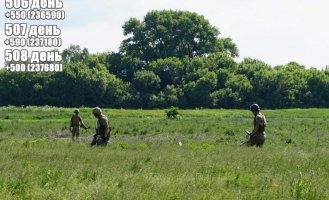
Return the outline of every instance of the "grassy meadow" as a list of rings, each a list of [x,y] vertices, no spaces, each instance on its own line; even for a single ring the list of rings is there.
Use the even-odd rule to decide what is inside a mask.
[[[93,128],[81,131],[80,141],[76,144],[70,140],[69,121],[74,109],[46,107],[28,107],[24,108],[8,107],[0,107],[0,199],[65,199],[69,200],[110,199],[264,199],[329,199],[329,109],[309,109],[267,110],[261,111],[268,119],[267,138],[263,149],[243,147],[239,145],[245,138],[244,130],[251,130],[254,118],[249,110],[180,110],[180,117],[176,119],[166,119],[164,110],[140,110],[104,109],[105,114],[110,116],[110,122],[113,129],[111,143],[105,148],[92,147],[88,145],[94,132]],[[91,113],[91,108],[80,108],[81,114],[86,125],[94,127],[96,122]]]

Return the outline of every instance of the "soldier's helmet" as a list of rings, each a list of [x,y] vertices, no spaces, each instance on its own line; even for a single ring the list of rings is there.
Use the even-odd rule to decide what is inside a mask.
[[[250,111],[259,111],[260,110],[260,106],[257,104],[252,104],[250,107]]]
[[[75,109],[74,112],[75,113],[77,114],[80,113],[79,109]]]
[[[92,113],[95,114],[101,114],[102,112],[101,108],[97,107],[95,107],[94,109],[93,107]]]

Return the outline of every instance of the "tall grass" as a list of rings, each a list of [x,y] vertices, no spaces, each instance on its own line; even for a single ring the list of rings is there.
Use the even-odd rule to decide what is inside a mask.
[[[329,199],[327,187],[329,183],[328,126],[329,114],[328,110],[313,109],[305,110],[263,110],[269,122],[267,140],[263,149],[240,147],[240,141],[244,139],[244,130],[252,127],[252,117],[249,111],[235,110],[180,110],[181,117],[177,120],[166,119],[164,110],[119,110],[105,109],[105,113],[110,115],[114,136],[110,145],[104,148],[93,148],[88,145],[93,130],[83,131],[79,143],[70,142],[68,130],[69,119],[74,109],[43,107],[31,107],[25,108],[3,107],[0,112],[4,114],[0,116],[0,199]],[[90,112],[91,108],[82,108],[81,112],[86,124],[93,125],[95,120]]]

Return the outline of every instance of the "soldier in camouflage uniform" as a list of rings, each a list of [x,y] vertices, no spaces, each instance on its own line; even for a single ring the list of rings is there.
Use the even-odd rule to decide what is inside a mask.
[[[265,129],[267,122],[265,116],[260,112],[260,108],[258,104],[254,104],[250,106],[250,111],[252,111],[254,116],[254,128],[252,132],[250,134],[250,138],[248,142],[247,141],[248,146],[252,146],[256,145],[256,147],[262,147],[265,141],[266,136]]]
[[[98,119],[96,123],[96,133],[93,137],[93,139],[91,143],[92,146],[96,145],[99,146],[105,146],[108,144],[110,137],[111,127],[110,127],[108,118],[104,115],[103,116],[102,111],[99,107],[95,107],[92,112],[95,117],[96,118]]]
[[[80,132],[80,127],[82,127],[86,129],[89,128],[85,126],[80,115],[80,112],[77,108],[75,111],[74,109],[74,114],[71,118],[70,125],[70,130],[72,134],[72,140],[74,141],[78,141],[78,139]]]

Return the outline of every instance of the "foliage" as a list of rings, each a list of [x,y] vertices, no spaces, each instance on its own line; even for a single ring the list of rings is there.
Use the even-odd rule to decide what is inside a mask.
[[[176,107],[173,107],[169,108],[169,109],[165,111],[167,118],[171,118],[176,119],[179,115],[178,108]]]
[[[142,71],[138,71],[134,73],[133,83],[136,89],[141,92],[146,93],[153,93],[157,91],[158,88],[159,90],[160,84],[160,78],[155,74],[151,71],[148,71],[144,70]]]
[[[69,45],[71,46],[67,49],[63,50],[62,54],[63,62],[80,62],[80,61],[84,62],[88,59],[89,53],[88,49],[84,48],[83,50],[79,45]]]
[[[121,43],[121,52],[124,54],[139,58],[147,63],[158,59],[172,57],[177,57],[181,59],[187,56],[191,58],[198,56],[204,56],[211,53],[218,52],[227,52],[234,57],[238,55],[238,51],[236,45],[228,38],[218,38],[219,31],[213,26],[204,17],[192,12],[184,11],[162,10],[164,11],[151,11],[145,16],[143,21],[133,18],[127,21],[123,26],[124,35],[128,37]]]
[[[320,70],[312,68],[308,69],[296,62],[291,62],[287,64],[273,67],[257,59],[247,58],[238,63],[234,59],[238,51],[232,40],[227,38],[220,38],[218,29],[213,26],[202,16],[195,13],[184,11],[163,10],[148,12],[142,21],[134,18],[130,19],[124,24],[123,29],[126,38],[122,43],[120,51],[100,54],[90,54],[88,49],[73,44],[62,52],[64,60],[64,71],[60,73],[11,73],[0,68],[0,106],[14,105],[18,106],[29,105],[46,105],[71,107],[88,106],[103,106],[117,108],[167,108],[173,106],[184,108],[247,108],[253,103],[258,103],[263,108],[329,108],[329,76],[328,69]]]

